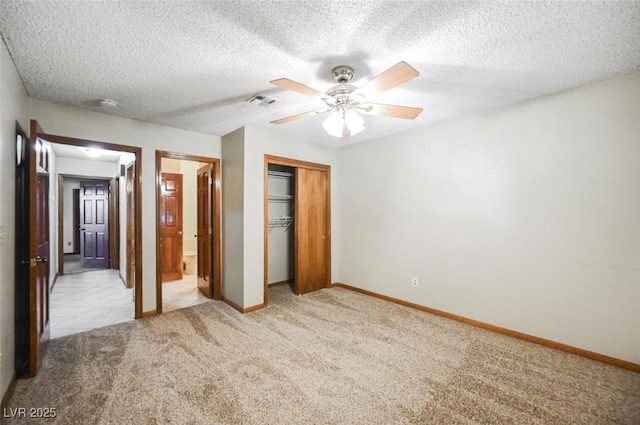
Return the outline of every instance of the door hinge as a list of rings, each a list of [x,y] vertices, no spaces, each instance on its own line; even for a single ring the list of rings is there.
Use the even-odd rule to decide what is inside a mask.
[[[212,185],[213,184],[213,180],[212,177],[209,177],[208,179],[209,185]]]

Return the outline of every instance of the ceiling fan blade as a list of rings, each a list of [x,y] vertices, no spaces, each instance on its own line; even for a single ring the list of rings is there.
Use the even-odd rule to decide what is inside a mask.
[[[352,93],[354,95],[362,95],[366,98],[373,95],[381,93],[400,85],[418,76],[419,72],[405,62],[402,61],[377,76]]]
[[[297,92],[301,94],[321,99],[325,99],[331,97],[326,94],[305,85],[286,78],[277,79],[269,82],[281,88]]]
[[[357,110],[362,113],[389,116],[394,118],[415,119],[423,110],[423,108],[410,107],[406,106],[391,105],[374,103],[367,102],[361,105]]]
[[[328,111],[328,109],[319,109],[321,110],[316,110],[287,117],[276,120],[269,122],[272,124],[281,124],[293,121],[307,117],[323,113]]]

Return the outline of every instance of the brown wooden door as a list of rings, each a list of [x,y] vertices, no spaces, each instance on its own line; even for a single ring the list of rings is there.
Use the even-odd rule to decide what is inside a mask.
[[[159,214],[160,238],[161,278],[162,282],[182,279],[183,265],[183,224],[182,175],[171,173],[161,173],[161,190]]]
[[[103,181],[91,180],[91,181],[80,181],[80,249],[81,267],[94,268],[109,268],[109,229],[108,225],[109,209],[109,181]]]
[[[213,168],[211,163],[198,169],[197,174],[197,277],[197,284],[198,288],[203,294],[209,298],[213,298],[213,225],[212,227],[213,217],[212,174]]]
[[[29,152],[30,198],[29,204],[31,233],[30,238],[30,271],[29,275],[30,297],[30,362],[29,375],[35,376],[44,357],[50,336],[49,305],[49,231],[49,163],[48,150],[38,135],[43,133],[36,121],[32,121]]]
[[[135,174],[134,165],[132,164],[126,169],[126,239],[126,279],[125,286],[128,288],[134,288],[135,272],[135,257],[136,253],[135,240],[135,227],[134,178]]]
[[[313,169],[297,168],[296,173],[295,202],[295,251],[296,259],[295,288],[297,294],[302,294],[329,286],[329,244],[330,240],[329,229],[329,177],[327,171]]]

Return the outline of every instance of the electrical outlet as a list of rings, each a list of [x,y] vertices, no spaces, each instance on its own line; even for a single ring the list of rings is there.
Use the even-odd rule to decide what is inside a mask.
[[[418,287],[419,285],[419,281],[417,277],[412,277],[412,281],[411,282],[413,287]]]

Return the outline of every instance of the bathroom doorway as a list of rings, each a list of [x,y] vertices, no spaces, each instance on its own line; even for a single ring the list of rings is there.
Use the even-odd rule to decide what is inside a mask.
[[[159,313],[195,305],[208,300],[221,298],[220,271],[220,166],[219,159],[156,150],[156,200],[157,212],[156,233],[157,309]]]

